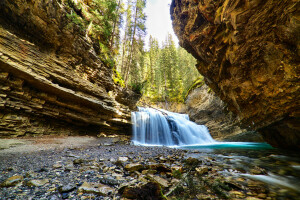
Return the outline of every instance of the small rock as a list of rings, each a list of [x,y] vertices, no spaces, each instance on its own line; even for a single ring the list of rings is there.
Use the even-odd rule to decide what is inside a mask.
[[[51,167],[54,169],[62,168],[62,164],[58,163],[55,164]]]
[[[119,191],[122,196],[122,197],[130,199],[151,199],[162,200],[166,198],[162,196],[162,193],[161,188],[158,183],[153,182],[149,182],[140,186],[136,185],[135,186],[133,185],[125,187],[120,190]]]
[[[188,165],[197,165],[201,162],[199,160],[195,158],[190,157],[184,160],[184,162]]]
[[[264,169],[262,169],[257,167],[255,168],[250,170],[250,173],[256,175],[262,174],[266,174]]]
[[[128,161],[130,159],[127,157],[120,157],[119,156],[118,161],[123,162],[123,163]]]
[[[70,192],[74,190],[75,188],[76,190],[77,185],[73,183],[70,183],[64,186],[61,186],[59,189],[60,194],[61,193]]]
[[[158,172],[155,170],[149,169],[151,170],[143,170],[142,173],[144,175],[150,174],[154,174]]]
[[[244,200],[261,200],[259,198],[253,197],[248,197]]]
[[[160,159],[159,160],[164,162],[168,160],[162,156],[158,158]]]
[[[182,173],[183,171],[183,170],[182,166],[172,166],[171,169],[172,173],[174,171],[178,171]]]
[[[204,166],[197,168],[195,168],[196,172],[200,175],[202,175],[208,172],[209,171],[208,167]]]
[[[138,171],[142,170],[144,167],[142,164],[138,163],[133,163],[135,164],[127,164],[125,167],[126,170],[131,172]]]
[[[257,197],[260,198],[264,199],[267,198],[267,195],[263,193],[259,194],[258,193]]]
[[[168,181],[158,176],[152,175],[148,175],[148,178],[152,181],[156,182],[157,183],[161,186],[165,188],[167,188],[169,186]]]
[[[26,177],[29,178],[36,177],[37,175],[38,174],[32,171],[30,171],[26,173]]]
[[[148,165],[148,168],[159,171],[160,172],[170,172],[171,170],[170,168],[163,164],[159,163],[160,164],[156,163],[152,163]]]
[[[23,179],[23,176],[15,175],[17,176],[13,176],[5,180],[1,185],[3,187],[10,187],[15,186],[19,183],[23,181],[24,177]]]
[[[123,181],[119,180],[118,180],[112,177],[101,177],[100,180],[101,183],[104,184],[113,186],[118,185]]]
[[[246,197],[244,196],[246,195],[242,192],[238,191],[231,191],[229,192],[231,197],[242,198]]]
[[[39,187],[44,185],[50,181],[48,179],[44,179],[42,180],[30,180],[29,183],[28,181],[26,185],[29,186]]]
[[[202,194],[198,194],[196,195],[197,199],[206,200],[216,199],[215,198],[215,197],[211,195]]]
[[[84,163],[84,160],[80,158],[76,159],[73,161],[74,166],[75,165]]]
[[[114,189],[108,186],[102,184],[96,183],[92,183],[84,182],[80,187],[78,190],[79,193],[89,193],[96,194],[104,196],[107,196],[113,193]]]
[[[62,199],[67,199],[69,197],[69,193],[62,193]]]
[[[174,178],[176,179],[172,179],[171,182],[172,185],[178,184],[180,181],[181,180]]]

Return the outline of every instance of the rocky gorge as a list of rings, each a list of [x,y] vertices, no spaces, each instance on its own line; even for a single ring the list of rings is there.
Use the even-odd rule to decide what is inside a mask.
[[[135,110],[140,96],[123,86],[115,80],[116,71],[112,57],[105,49],[100,37],[93,37],[89,28],[92,23],[90,6],[94,0],[0,0],[0,199],[43,199],[47,200],[76,199],[136,199],[140,200],[183,199],[218,199],[275,200],[298,199],[300,195],[300,160],[298,151],[288,150],[299,148],[299,90],[299,38],[293,36],[299,36],[299,5],[298,1],[222,0],[172,0],[171,11],[174,28],[180,40],[180,44],[197,58],[199,72],[204,75],[205,82],[191,91],[186,100],[186,106],[175,104],[169,107],[189,113],[191,119],[199,124],[205,124],[214,138],[226,140],[227,136],[236,141],[242,140],[231,136],[251,130],[241,137],[247,141],[263,141],[254,132],[259,131],[266,141],[280,149],[273,148],[269,145],[222,148],[221,141],[219,147],[204,148],[195,147],[138,146],[131,139],[131,111]],[[81,21],[88,22],[86,30],[82,28]],[[163,101],[158,108],[167,103]]]
[[[136,94],[115,84],[113,80],[113,67],[105,61],[104,56],[98,56],[102,51],[97,45],[98,41],[92,41],[88,34],[81,30],[79,25],[72,22],[68,14],[74,11],[63,2],[42,0],[36,1],[16,1],[2,0],[0,4],[0,111],[0,137],[25,136],[41,134],[72,135],[77,134],[98,134],[102,132],[111,132],[128,133],[130,129],[130,112],[138,99]]]
[[[286,148],[299,148],[300,141],[299,124],[299,45],[300,38],[299,1],[283,1],[237,0],[232,1],[226,0],[173,0],[171,6],[171,15],[175,32],[179,39],[181,45],[198,60],[197,69],[205,78],[205,82],[237,117],[238,121],[242,128],[259,131],[267,142],[274,146]]]

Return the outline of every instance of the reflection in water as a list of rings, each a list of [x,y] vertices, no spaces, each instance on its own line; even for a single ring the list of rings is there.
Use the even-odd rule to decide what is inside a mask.
[[[280,188],[293,192],[300,193],[300,162],[299,153],[295,152],[290,152],[273,148],[268,143],[236,142],[219,142],[214,140],[210,135],[206,127],[201,125],[198,125],[190,121],[188,115],[174,113],[163,110],[159,110],[148,108],[139,108],[139,112],[132,112],[133,134],[132,142],[136,145],[151,146],[166,146],[174,148],[186,149],[189,157],[194,157],[200,160],[204,163],[210,160],[212,165],[221,169],[220,173],[229,177],[241,177],[246,178],[267,184],[271,187],[275,187],[274,191]]]

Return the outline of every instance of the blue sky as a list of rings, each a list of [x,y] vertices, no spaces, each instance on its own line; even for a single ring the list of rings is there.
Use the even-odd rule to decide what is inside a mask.
[[[158,39],[160,46],[167,36],[168,32],[171,33],[176,44],[178,44],[178,40],[175,34],[174,33],[170,16],[169,8],[172,0],[147,0],[147,3],[145,11],[147,16],[146,26],[147,28],[147,35],[145,39],[146,44],[148,44],[149,39],[150,35]]]

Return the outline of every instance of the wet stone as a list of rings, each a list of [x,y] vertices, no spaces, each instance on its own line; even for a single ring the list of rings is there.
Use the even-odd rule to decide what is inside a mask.
[[[42,186],[49,182],[49,180],[48,179],[44,179],[42,180],[31,180],[26,183],[26,185],[32,187],[30,186],[38,187]]]
[[[85,182],[79,187],[78,192],[81,193],[89,193],[96,194],[100,195],[107,196],[113,193],[114,189],[108,186],[98,183]]]
[[[74,165],[76,165],[84,163],[86,161],[84,159],[78,158],[79,159],[75,159],[73,162]]]
[[[58,163],[54,164],[52,167],[53,169],[57,169],[62,168],[62,164]]]
[[[19,183],[23,181],[23,176],[17,175],[15,176],[13,176],[7,179],[2,183],[0,185],[2,187],[10,187],[15,186]]]
[[[145,167],[141,164],[139,163],[134,163],[132,164],[127,164],[125,167],[126,170],[132,172],[141,170]]]
[[[69,183],[69,184],[62,186],[59,188],[59,192],[62,193],[70,192],[76,189],[77,187],[77,185],[73,183]]]
[[[123,182],[125,181],[114,179],[116,178],[110,177],[101,177],[100,180],[101,183],[104,184],[113,186],[118,185],[119,185]]]
[[[163,178],[162,178],[158,176],[152,175],[148,175],[148,178],[152,181],[158,183],[161,187],[166,188],[169,186],[168,181]]]
[[[203,167],[195,168],[195,169],[197,173],[197,174],[202,175],[208,172],[209,170],[209,168],[205,166],[201,166]]]
[[[122,188],[119,191],[122,196],[123,197],[129,199],[155,199],[160,200],[165,199],[162,195],[161,187],[160,187],[158,183],[150,182],[140,185],[128,185]]]

